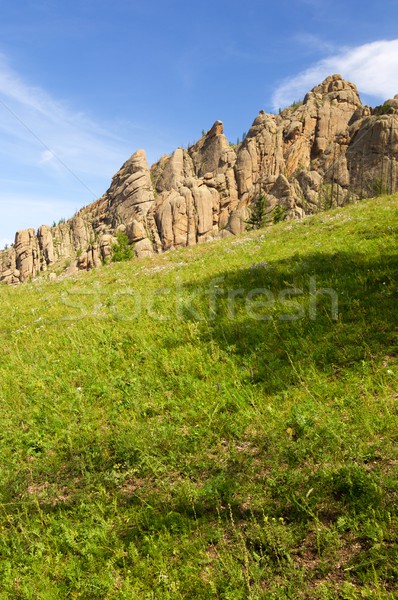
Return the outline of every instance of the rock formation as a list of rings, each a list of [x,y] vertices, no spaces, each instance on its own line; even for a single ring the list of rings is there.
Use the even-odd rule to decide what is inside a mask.
[[[88,270],[110,260],[118,234],[126,234],[138,258],[176,248],[194,245],[209,240],[243,232],[246,228],[251,206],[261,195],[265,195],[269,220],[273,220],[277,210],[287,219],[299,218],[326,208],[383,192],[396,192],[398,187],[398,96],[373,109],[362,104],[355,86],[335,74],[311,90],[301,103],[296,103],[275,115],[260,111],[244,140],[239,145],[230,145],[223,133],[223,124],[219,121],[195,144],[187,149],[179,148],[170,156],[164,156],[149,169],[144,150],[137,151],[114,176],[110,188],[99,200],[81,210],[70,220],[53,227],[41,226],[36,234],[33,229],[17,232],[13,246],[0,252],[0,281],[11,284],[24,282],[47,270],[71,273],[79,269]]]

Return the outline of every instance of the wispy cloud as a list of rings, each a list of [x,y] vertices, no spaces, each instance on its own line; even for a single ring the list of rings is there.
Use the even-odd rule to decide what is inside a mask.
[[[275,110],[288,105],[299,98],[329,75],[335,73],[340,73],[344,78],[353,82],[357,85],[359,91],[372,97],[377,101],[388,99],[398,93],[398,39],[393,40],[381,40],[350,48],[343,48],[319,61],[304,71],[293,77],[283,80],[272,97],[272,103]]]
[[[0,59],[0,130],[2,134],[3,149],[10,156],[18,157],[19,162],[37,166],[45,169],[50,168],[57,162],[62,167],[68,166],[70,170],[82,178],[85,174],[94,175],[110,164],[118,164],[125,159],[128,152],[126,141],[107,130],[83,113],[75,111],[40,88],[26,83],[10,66],[6,58],[1,54]]]
[[[132,152],[143,146],[142,139],[148,137],[149,152],[153,155],[158,140],[150,130],[147,137],[145,125],[137,125],[131,122],[101,124],[92,117],[74,108],[69,104],[56,98],[41,87],[33,85],[13,69],[5,55],[0,54],[0,134],[2,142],[0,146],[0,201],[2,205],[2,218],[0,224],[0,247],[13,236],[15,230],[28,226],[35,226],[61,216],[71,216],[70,205],[64,202],[68,199],[75,210],[99,197],[110,183],[112,176]],[[6,203],[7,211],[3,210]]]
[[[312,52],[316,51],[319,55],[319,53],[331,54],[337,51],[336,45],[327,40],[324,39],[317,35],[310,33],[306,32],[302,32],[295,35],[293,39],[307,49]]]

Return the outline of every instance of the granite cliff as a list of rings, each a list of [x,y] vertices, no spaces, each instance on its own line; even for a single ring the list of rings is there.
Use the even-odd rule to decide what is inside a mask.
[[[275,115],[260,111],[243,141],[237,145],[230,145],[223,132],[223,124],[219,121],[195,144],[187,149],[177,148],[171,156],[164,156],[150,168],[144,150],[139,150],[129,158],[115,175],[107,192],[94,203],[82,209],[69,220],[56,226],[41,226],[36,233],[33,229],[16,232],[14,246],[0,252],[0,281],[9,284],[24,282],[43,272],[60,272],[71,273],[96,267],[111,259],[118,233],[126,233],[137,257],[148,256],[174,248],[193,245],[213,239],[240,233],[245,230],[251,207],[262,194],[265,198],[270,221],[277,210],[287,219],[298,219],[323,209],[386,191],[394,194],[398,187],[398,95],[375,108],[362,105],[356,86],[333,74],[306,95],[303,102],[297,103]]]

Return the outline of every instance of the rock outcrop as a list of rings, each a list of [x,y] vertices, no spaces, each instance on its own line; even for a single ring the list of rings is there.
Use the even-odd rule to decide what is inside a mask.
[[[240,233],[246,229],[251,206],[261,195],[265,195],[270,222],[277,214],[287,219],[299,218],[329,207],[341,205],[348,201],[387,192],[396,192],[398,187],[398,95],[373,109],[362,104],[355,86],[334,74],[311,90],[301,103],[296,103],[275,115],[260,111],[244,140],[239,145],[230,145],[224,134],[222,121],[218,121],[198,142],[187,149],[179,148],[170,156],[164,156],[150,168],[143,150],[136,151],[116,174],[107,192],[94,203],[82,209],[70,220],[52,227],[41,226],[36,234],[33,229],[17,232],[13,246],[0,252],[0,281],[10,284],[28,281],[44,271],[73,273],[80,269],[92,269],[111,259],[119,235],[123,234],[134,247],[136,257],[143,257],[175,248],[193,245],[217,238]]]

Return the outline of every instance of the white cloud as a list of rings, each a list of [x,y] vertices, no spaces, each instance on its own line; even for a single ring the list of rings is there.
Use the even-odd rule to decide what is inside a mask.
[[[157,133],[143,123],[123,122],[109,122],[104,126],[94,119],[53,96],[45,90],[30,83],[12,68],[4,55],[0,53],[0,198],[2,218],[0,224],[0,244],[8,243],[16,230],[26,227],[34,227],[62,216],[69,217],[76,210],[102,195],[110,184],[113,175],[134,151],[143,146],[149,150],[148,160],[154,160],[164,144]],[[120,136],[116,132],[122,132]]]
[[[40,162],[43,163],[49,162],[54,160],[55,158],[54,153],[50,150],[44,150],[41,154],[41,158]]]
[[[306,33],[299,33],[294,36],[293,40],[297,42],[306,48],[310,51],[320,53],[329,54],[333,53],[337,50],[336,45],[327,40],[324,39],[317,35],[308,32]]]
[[[318,84],[327,76],[338,72],[346,79],[356,84],[360,93],[367,94],[379,102],[392,97],[398,93],[398,39],[389,41],[385,40],[376,41],[352,48],[343,48],[334,54],[327,57],[295,76],[282,81],[273,96],[272,103],[275,110],[282,108],[301,98],[313,87]]]
[[[0,54],[0,133],[2,138],[1,153],[5,161],[36,168],[38,176],[55,176],[63,172],[82,181],[107,173],[111,177],[113,173],[136,148],[133,140],[129,143],[125,138],[116,136],[113,131],[102,126],[85,114],[71,108],[65,103],[54,98],[44,90],[28,83],[11,68],[5,56]],[[104,189],[93,190],[92,196],[97,197],[103,193]]]

